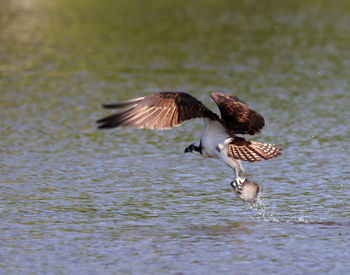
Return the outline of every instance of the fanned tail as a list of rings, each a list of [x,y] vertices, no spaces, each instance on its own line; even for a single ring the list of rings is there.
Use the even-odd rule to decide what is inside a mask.
[[[253,162],[262,160],[262,158],[266,160],[274,158],[281,155],[282,148],[280,148],[273,144],[261,143],[253,141],[249,141],[241,137],[234,137],[231,142],[228,146],[228,156],[245,161]]]

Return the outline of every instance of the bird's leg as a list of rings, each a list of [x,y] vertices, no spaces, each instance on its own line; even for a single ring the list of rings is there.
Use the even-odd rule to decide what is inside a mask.
[[[231,182],[232,187],[236,188],[236,187],[240,189],[241,190],[243,189],[244,181],[245,183],[245,178],[241,178],[240,176],[242,176],[244,172],[244,170],[242,166],[241,161],[228,156],[227,150],[225,150],[226,146],[222,146],[220,147],[220,145],[218,146],[219,152],[219,156],[225,163],[227,165],[233,169],[234,170],[235,178],[233,182]],[[229,141],[229,140],[230,139],[226,140]]]
[[[242,190],[244,185],[244,183],[246,179],[241,177],[244,173],[244,170],[242,166],[241,161],[236,161],[232,163],[234,163],[234,167],[233,167],[235,175],[235,179],[232,183],[231,181],[231,185],[234,189],[236,187],[240,190]]]

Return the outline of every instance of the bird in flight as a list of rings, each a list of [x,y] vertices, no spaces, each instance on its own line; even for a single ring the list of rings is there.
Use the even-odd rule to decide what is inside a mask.
[[[189,94],[181,92],[159,92],[143,97],[132,99],[128,101],[111,104],[104,104],[103,108],[125,108],[125,110],[116,113],[98,120],[97,119],[98,129],[109,129],[119,127],[129,127],[153,129],[168,129],[179,126],[185,121],[197,118],[202,118],[204,122],[204,126],[200,142],[193,143],[185,148],[184,153],[193,153],[201,156],[205,158],[214,158],[222,160],[224,163],[233,169],[235,176],[234,182],[236,187],[243,188],[244,178],[242,178],[244,171],[241,161],[255,162],[264,159],[266,160],[274,158],[281,154],[282,149],[272,144],[262,143],[248,140],[238,135],[255,135],[264,127],[265,123],[264,117],[255,111],[235,96],[216,92],[212,93],[211,97],[217,105],[220,111],[220,117],[209,109],[201,102]]]

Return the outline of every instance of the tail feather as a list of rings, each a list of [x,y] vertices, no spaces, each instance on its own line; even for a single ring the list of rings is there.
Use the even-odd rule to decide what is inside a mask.
[[[228,150],[228,156],[245,161],[253,162],[258,161],[262,159],[268,160],[276,157],[281,155],[282,148],[280,148],[273,144],[260,143],[258,142],[245,140],[244,138],[239,137],[235,137],[229,145]]]

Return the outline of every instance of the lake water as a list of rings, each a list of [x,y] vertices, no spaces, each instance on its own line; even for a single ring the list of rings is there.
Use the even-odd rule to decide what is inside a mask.
[[[302,274],[344,274],[350,272],[350,160],[349,156],[350,132],[350,3],[346,1],[209,1],[160,1],[34,0],[28,1],[0,0],[0,130],[0,274],[48,274],[257,274],[261,273]],[[233,178],[233,172],[217,160],[207,160],[183,153],[184,148],[200,138],[202,123],[198,120],[185,123],[182,127],[167,131],[124,129],[97,132],[95,120],[111,113],[101,108],[102,103],[124,100],[165,90],[177,90],[189,92],[210,107],[216,109],[209,96],[212,90],[235,94],[263,115],[267,122],[263,131],[252,140],[278,144],[284,148],[283,155],[275,160],[244,164],[247,178],[263,185],[264,193],[258,204],[246,204],[234,195],[229,183]]]

